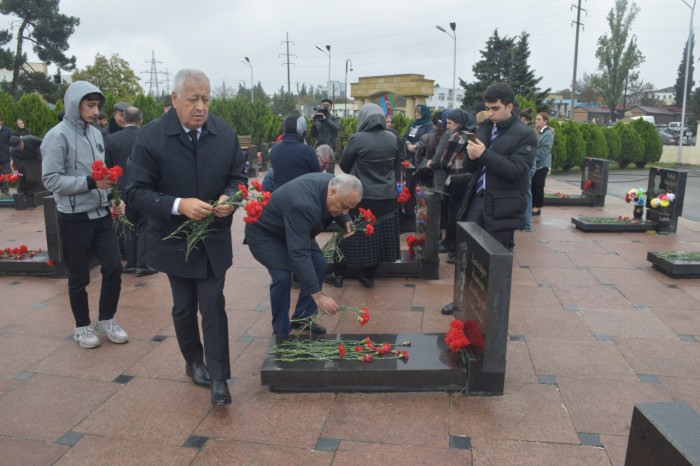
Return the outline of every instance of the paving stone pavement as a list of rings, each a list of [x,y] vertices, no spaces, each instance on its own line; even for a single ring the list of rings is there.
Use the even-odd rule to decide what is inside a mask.
[[[241,242],[243,225],[239,214],[233,224],[234,265],[228,272],[225,292],[229,323],[233,404],[212,408],[207,390],[192,384],[186,376],[170,319],[171,297],[166,276],[161,273],[141,278],[125,274],[117,320],[130,334],[129,344],[115,345],[105,339],[100,349],[83,350],[72,340],[73,320],[68,305],[66,279],[0,275],[0,465],[184,464],[317,465],[395,464],[486,465],[623,465],[633,406],[638,402],[681,401],[700,411],[700,280],[672,279],[652,269],[645,256],[648,250],[700,250],[700,224],[682,219],[677,234],[666,236],[642,233],[586,233],[576,230],[569,219],[576,215],[631,215],[632,207],[609,195],[605,207],[547,207],[533,221],[533,232],[517,232],[513,270],[505,394],[498,397],[476,397],[455,393],[359,393],[275,394],[260,384],[260,367],[270,344],[269,277]],[[439,280],[377,279],[375,289],[366,289],[350,278],[343,289],[325,289],[343,305],[368,305],[374,316],[364,329],[367,333],[446,332],[451,318],[438,312],[452,297],[453,266],[442,263]],[[46,248],[42,207],[31,210],[0,209],[0,247]],[[351,320],[324,318],[323,323],[332,334],[353,328]],[[88,294],[95,319],[100,270],[94,268]],[[547,192],[575,192],[571,186],[549,179]]]

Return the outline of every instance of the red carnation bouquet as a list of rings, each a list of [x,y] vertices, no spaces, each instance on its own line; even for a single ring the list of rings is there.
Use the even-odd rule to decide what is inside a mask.
[[[402,188],[400,193],[397,198],[397,203],[402,206],[406,204],[411,198],[412,197],[409,190],[407,186],[404,185]]]
[[[233,195],[222,201],[213,201],[209,203],[214,207],[221,205],[230,206],[243,207],[247,215],[243,220],[247,223],[255,223],[262,213],[263,208],[269,201],[271,194],[263,190],[261,183],[256,180],[252,180],[250,190],[247,185],[240,184],[237,191]],[[213,211],[201,220],[197,221],[190,219],[185,222],[171,234],[163,238],[163,240],[175,239],[179,239],[184,236],[186,240],[185,259],[187,261],[192,251],[197,248],[197,245],[206,238],[207,234],[212,230],[211,226],[215,219],[215,215]]]
[[[92,165],[92,178],[96,181],[100,181],[107,178],[113,183],[111,187],[111,199],[116,207],[121,203],[121,199],[117,183],[118,179],[123,175],[123,170],[118,164],[108,169],[101,160],[95,160]],[[113,226],[116,232],[119,237],[124,237],[134,230],[134,225],[127,219],[125,215],[117,215],[112,212]]]
[[[336,262],[340,262],[344,257],[340,246],[346,236],[345,230],[342,230],[334,234],[334,236],[323,246],[322,253],[326,259]],[[374,231],[374,226],[376,222],[376,218],[370,209],[359,208],[359,215],[353,220],[354,230],[356,232],[363,232],[368,237],[373,235]]]
[[[420,260],[422,250],[425,244],[426,236],[418,237],[414,235],[410,235],[406,237],[406,242],[408,247],[408,251],[410,255],[415,256]]]
[[[14,173],[12,174],[0,175],[0,184],[6,183],[8,187],[16,189],[19,185],[22,175],[19,173]]]
[[[465,333],[465,324],[460,320],[452,320],[450,323],[450,329],[445,336],[444,340],[448,345],[451,352],[459,352],[472,344],[471,342],[467,337]]]

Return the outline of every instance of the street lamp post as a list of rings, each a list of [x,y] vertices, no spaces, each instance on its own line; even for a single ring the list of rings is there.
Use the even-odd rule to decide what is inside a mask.
[[[316,48],[323,53],[327,55],[329,60],[328,69],[328,78],[327,87],[328,97],[330,100],[331,96],[330,91],[331,69],[331,45],[329,44],[325,44],[325,49],[328,51],[326,52],[320,45],[316,45]]]
[[[346,59],[345,64],[345,110],[344,114],[347,119],[348,114],[347,110],[348,104],[347,83],[348,66],[349,64],[349,71],[353,71],[351,59]]]
[[[680,0],[691,9],[690,23],[689,28],[688,36],[686,44],[686,55],[685,74],[683,92],[682,113],[681,118],[680,141],[679,140],[678,164],[682,164],[682,153],[684,141],[685,122],[687,98],[688,82],[691,44],[693,23],[694,10],[696,5],[696,0],[693,0],[692,6],[684,0]]]
[[[626,104],[628,84],[629,68],[625,80],[625,85],[623,97],[623,103],[622,118],[625,119],[626,109]],[[632,51],[632,47],[636,42],[637,37],[634,33],[630,41],[626,54],[626,57],[629,63],[629,56]]]
[[[452,104],[452,108],[455,109],[457,108],[456,101],[456,22],[450,22],[449,24],[452,31],[451,35],[446,29],[441,26],[437,25],[436,28],[446,34],[453,39],[454,44],[453,51],[453,75]]]
[[[249,57],[244,57],[244,59],[240,59],[241,62],[248,64],[249,67],[250,65],[251,75],[251,104],[254,104],[254,98],[253,69],[252,65],[250,61]]]

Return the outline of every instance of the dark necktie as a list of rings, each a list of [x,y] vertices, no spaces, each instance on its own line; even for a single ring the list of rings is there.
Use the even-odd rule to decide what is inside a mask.
[[[187,133],[191,139],[192,145],[195,153],[196,155],[197,149],[198,135],[198,131],[196,130],[191,130]]]
[[[483,165],[481,170],[480,175],[477,181],[477,186],[476,195],[482,195],[485,190],[485,180],[486,170],[485,165]],[[490,144],[494,141],[498,135],[498,130],[496,124],[494,124],[492,130],[491,138],[490,139]]]

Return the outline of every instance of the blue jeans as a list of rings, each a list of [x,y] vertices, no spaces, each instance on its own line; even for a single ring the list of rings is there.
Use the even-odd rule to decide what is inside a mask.
[[[291,287],[292,279],[291,272],[285,269],[267,268],[273,282],[270,285],[270,296],[272,315],[272,323],[273,331],[277,334],[285,335],[290,333],[291,327],[289,315],[289,311],[291,302]],[[300,294],[295,309],[292,319],[299,319],[313,316],[318,310],[313,298],[309,294],[304,295]],[[322,287],[324,274],[327,267],[327,263],[320,250],[311,249],[310,254],[320,287]]]
[[[531,231],[532,221],[532,208],[533,204],[532,199],[532,192],[531,185],[532,177],[536,171],[536,163],[534,163],[528,173],[528,186],[527,190],[526,199],[527,203],[526,208],[524,215],[525,219],[525,225],[523,229],[525,231]]]

